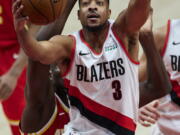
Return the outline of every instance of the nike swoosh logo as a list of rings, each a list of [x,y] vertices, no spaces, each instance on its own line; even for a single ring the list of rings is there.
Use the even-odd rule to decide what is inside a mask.
[[[175,42],[175,41],[171,44],[176,45],[180,45],[180,42]]]
[[[79,54],[80,56],[89,55],[90,53],[91,52],[87,53],[82,53],[80,50]]]

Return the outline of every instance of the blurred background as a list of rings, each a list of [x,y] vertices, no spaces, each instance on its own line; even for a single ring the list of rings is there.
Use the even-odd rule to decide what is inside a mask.
[[[175,19],[180,18],[180,0],[152,0],[152,6],[154,10],[153,19],[153,28],[156,28],[166,24],[168,19]],[[77,15],[78,5],[77,3],[74,9],[73,9],[69,18],[65,26],[65,28],[63,32],[63,34],[68,34],[75,31],[79,30],[81,27],[81,25],[78,20]],[[112,11],[111,19],[115,19],[120,12],[121,11],[126,8],[129,2],[129,0],[110,0],[110,7]],[[5,118],[0,104],[0,135],[11,135],[8,125]],[[146,128],[139,125],[138,126],[136,134],[137,135],[150,135],[151,126],[150,128]],[[14,112],[16,111],[15,109]]]

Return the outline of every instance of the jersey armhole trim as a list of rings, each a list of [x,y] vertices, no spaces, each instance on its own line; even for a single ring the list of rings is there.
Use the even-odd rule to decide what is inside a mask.
[[[119,36],[118,38],[118,36],[114,30],[112,28],[112,32],[116,39],[117,40],[124,51],[129,60],[134,64],[139,65],[140,64],[139,61],[136,61],[132,59],[128,53],[128,51],[126,49],[124,44],[120,38]]]
[[[170,32],[170,26],[171,22],[172,21],[168,20],[167,29],[166,38],[165,36],[165,41],[161,54],[162,58],[165,54],[166,50],[168,44]]]
[[[63,110],[67,113],[69,113],[69,110],[68,106],[65,105],[59,96],[55,93],[55,97],[56,97]]]
[[[56,118],[58,114],[58,110],[57,103],[56,103],[54,112],[53,113],[48,122],[39,130],[33,133],[23,133],[21,129],[20,128],[20,132],[22,132],[22,134],[29,135],[41,135],[48,130],[51,125],[52,125]]]
[[[69,35],[69,37],[73,38],[73,46],[71,51],[70,62],[67,69],[66,70],[61,76],[64,77],[68,74],[71,69],[74,59],[75,55],[76,41],[75,37],[73,35]]]

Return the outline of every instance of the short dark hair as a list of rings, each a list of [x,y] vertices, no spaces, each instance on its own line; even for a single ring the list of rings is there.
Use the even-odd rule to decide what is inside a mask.
[[[109,6],[109,0],[106,0],[108,4]],[[80,1],[82,0],[78,0],[79,4],[80,7]]]

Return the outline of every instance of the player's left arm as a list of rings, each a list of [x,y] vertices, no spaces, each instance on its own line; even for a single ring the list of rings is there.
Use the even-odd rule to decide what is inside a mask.
[[[114,26],[113,26],[116,33],[125,34],[134,33],[138,32],[141,27],[146,21],[149,15],[150,7],[151,0],[130,0],[129,4],[127,9],[126,9],[122,12],[119,15],[115,21]]]

